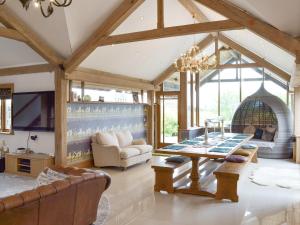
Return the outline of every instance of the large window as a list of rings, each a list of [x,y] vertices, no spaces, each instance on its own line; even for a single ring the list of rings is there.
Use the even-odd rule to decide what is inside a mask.
[[[240,101],[240,80],[239,73],[235,70],[237,69],[225,69],[227,70],[222,70],[220,73],[220,115],[223,117],[225,126],[229,126],[231,123],[231,121],[235,111],[239,105]]]
[[[0,120],[0,132],[3,133],[11,133],[12,131],[12,98],[13,88],[13,84],[0,84],[0,115],[1,113]]]
[[[72,81],[72,101],[75,102],[85,101],[86,102],[110,102],[133,103],[147,103],[147,92],[139,90],[130,90],[115,88],[108,87],[97,84],[76,81]]]
[[[204,125],[204,121],[209,118],[214,118],[218,116],[218,86],[218,79],[211,82],[207,82],[203,84],[200,88],[200,125]]]
[[[261,68],[239,68],[237,69],[226,69],[218,71],[213,71],[200,82],[200,125],[204,127],[204,121],[209,118],[211,119],[220,116],[224,117],[225,126],[230,126],[231,121],[234,114],[241,101],[253,94],[260,88],[263,82],[267,91],[283,100],[287,104],[292,105],[291,98],[288,89],[288,82],[281,79],[276,75],[269,71]]]

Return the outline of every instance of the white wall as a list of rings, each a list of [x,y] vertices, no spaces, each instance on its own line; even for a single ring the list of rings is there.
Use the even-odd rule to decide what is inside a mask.
[[[0,77],[0,84],[5,83],[14,83],[14,92],[20,92],[43,91],[48,91],[55,90],[54,74],[50,73],[36,73],[38,74],[33,74],[13,76],[4,76]],[[48,153],[54,155],[55,149],[55,137],[54,132],[37,132],[33,131],[30,135],[38,135],[38,140],[34,141],[30,140],[29,142],[29,146],[33,151],[38,152]],[[0,134],[0,141],[5,140],[10,150],[10,151],[14,151],[20,147],[26,147],[27,138],[29,131],[15,131],[14,135],[8,135]]]

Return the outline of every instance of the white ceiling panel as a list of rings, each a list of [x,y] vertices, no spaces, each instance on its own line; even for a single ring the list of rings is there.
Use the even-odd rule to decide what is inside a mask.
[[[174,62],[177,58],[194,44],[194,38],[196,42],[203,39],[208,34],[203,34],[199,35],[194,35],[160,39],[118,45],[99,47],[79,66],[125,75],[148,80],[153,80],[164,70]]]
[[[16,41],[4,38],[0,38],[0,67],[10,67],[22,65],[27,65],[45,63],[45,60],[38,55],[38,54],[25,44],[21,42]]]
[[[64,10],[63,8],[55,8],[53,15],[48,18],[44,18],[38,8],[35,8],[31,3],[31,7],[26,11],[22,6],[20,2],[15,0],[16,1],[7,1],[6,5],[24,22],[37,34],[50,46],[59,53],[63,56],[66,57],[70,55],[71,51],[67,27]]]
[[[223,32],[226,36],[242,46],[255,53],[261,57],[285,71],[291,74],[294,72],[295,57],[280,48],[260,37],[248,30],[238,30],[234,31],[227,31]]]

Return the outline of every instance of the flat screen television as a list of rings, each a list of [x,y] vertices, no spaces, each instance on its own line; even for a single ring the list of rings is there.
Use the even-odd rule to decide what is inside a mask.
[[[37,92],[15,93],[13,95],[13,106],[12,104],[13,112],[13,126],[12,126],[14,130],[31,131],[54,131],[55,117],[55,95],[54,91],[46,91],[44,92]]]

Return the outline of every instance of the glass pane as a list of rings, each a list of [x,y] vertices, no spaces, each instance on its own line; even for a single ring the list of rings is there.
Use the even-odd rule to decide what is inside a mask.
[[[161,126],[161,142],[164,143],[177,143],[178,141],[178,100],[177,96],[161,96],[160,101],[161,102],[160,106]]]
[[[200,87],[200,125],[204,127],[204,121],[207,119],[212,118],[216,118],[218,115],[218,82],[211,82],[213,81],[205,83]]]
[[[191,80],[190,73],[187,73],[187,126],[190,127],[191,127]]]
[[[253,94],[259,89],[262,84],[262,75],[258,73],[255,69],[248,68],[244,68],[240,71],[242,71],[242,100],[243,100],[247,97]]]
[[[239,59],[237,62],[237,60],[239,57],[239,53],[232,49],[229,49],[224,47],[220,49],[220,63],[221,65],[226,64],[235,64],[236,62],[239,63]]]
[[[285,103],[287,103],[287,91],[284,87],[280,86],[274,82],[270,80],[266,80],[265,83],[265,89],[272,94],[278,97]]]
[[[73,99],[76,103],[76,101],[81,101],[82,99],[81,92],[81,88],[73,87],[72,86]]]
[[[225,127],[230,127],[231,121],[235,112],[235,111],[238,107],[240,103],[240,86],[239,77],[235,77],[237,76],[236,71],[235,69],[227,69],[220,72],[221,83],[220,86],[220,114],[224,119],[224,123]],[[233,77],[234,75],[235,79],[226,81],[227,76],[228,77]]]
[[[175,73],[169,78],[163,82],[163,91],[180,91],[180,74],[181,73],[177,72]]]
[[[11,99],[6,99],[5,102],[6,100],[5,105],[5,112],[6,118],[5,125],[5,129],[10,130],[11,128],[11,106],[12,102]]]

